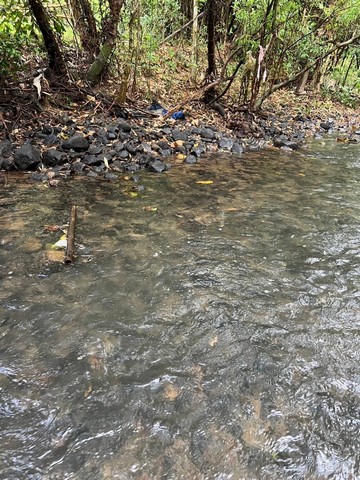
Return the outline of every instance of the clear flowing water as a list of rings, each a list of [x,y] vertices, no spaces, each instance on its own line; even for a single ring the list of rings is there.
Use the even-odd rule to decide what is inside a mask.
[[[0,479],[142,479],[360,479],[360,201],[360,146],[340,144],[331,139],[313,144],[300,153],[274,152],[249,153],[241,157],[211,157],[194,166],[174,166],[166,175],[140,174],[140,183],[146,189],[136,193],[133,182],[123,178],[113,183],[74,178],[58,188],[24,182],[9,176],[0,193],[0,267]],[[77,259],[73,266],[58,263],[49,247],[61,234],[46,231],[43,226],[66,223],[70,204],[78,204]]]

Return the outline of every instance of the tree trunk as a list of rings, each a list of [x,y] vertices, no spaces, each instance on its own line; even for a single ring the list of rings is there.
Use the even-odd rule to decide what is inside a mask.
[[[31,11],[40,30],[43,37],[45,47],[47,51],[49,59],[49,67],[51,71],[60,76],[66,75],[66,67],[60,47],[52,28],[51,28],[47,13],[41,1],[42,0],[28,0]]]
[[[215,55],[215,10],[216,0],[208,0],[207,17],[207,55],[208,65],[206,73],[206,76],[209,80],[214,78],[216,70]]]
[[[191,76],[191,80],[195,85],[197,77],[198,61],[198,32],[199,28],[198,23],[198,0],[193,0],[193,17],[192,40],[192,61]]]
[[[124,0],[109,0],[109,15],[105,20],[101,35],[104,40],[99,53],[90,67],[87,73],[87,80],[93,84],[97,84],[100,80],[101,76],[107,65],[109,59],[115,47],[116,41],[118,24],[120,19],[120,12],[124,2]]]
[[[306,93],[305,90],[305,88],[307,84],[309,76],[309,70],[306,70],[302,76],[301,78],[297,89],[297,93],[298,95],[302,95]]]
[[[99,54],[99,37],[96,25],[96,21],[90,4],[88,0],[69,0],[75,23],[75,30],[79,33],[81,44],[84,50],[92,54]]]

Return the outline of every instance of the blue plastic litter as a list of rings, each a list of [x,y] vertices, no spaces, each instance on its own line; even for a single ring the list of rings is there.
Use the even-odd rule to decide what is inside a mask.
[[[171,118],[175,119],[176,120],[181,120],[185,119],[185,115],[183,111],[176,111],[178,112],[174,112],[171,116]]]
[[[162,107],[157,101],[153,101],[149,109],[160,116],[161,115],[166,115],[168,112],[168,110]],[[185,119],[185,115],[183,111],[175,111],[170,117],[176,120],[181,120]]]

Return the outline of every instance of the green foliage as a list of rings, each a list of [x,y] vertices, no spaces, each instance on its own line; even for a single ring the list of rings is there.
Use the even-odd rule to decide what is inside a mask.
[[[21,56],[26,48],[33,47],[36,37],[33,24],[30,17],[27,5],[23,0],[3,0],[3,4],[0,7],[0,76],[5,77],[11,73],[14,73],[22,68]]]

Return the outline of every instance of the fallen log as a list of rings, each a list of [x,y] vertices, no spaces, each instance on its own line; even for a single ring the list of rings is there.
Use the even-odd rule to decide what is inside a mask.
[[[67,243],[64,261],[65,264],[73,263],[75,255],[75,231],[77,211],[77,207],[73,204],[70,211],[69,223],[67,233]]]

